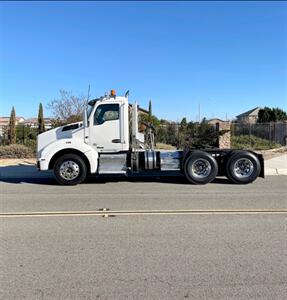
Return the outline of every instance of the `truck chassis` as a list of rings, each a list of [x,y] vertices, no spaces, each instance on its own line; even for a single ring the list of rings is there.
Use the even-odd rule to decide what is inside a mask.
[[[83,117],[84,121],[60,127],[38,135],[38,170],[53,170],[56,179],[59,184],[72,185],[83,182],[88,174],[106,175],[111,174],[124,174],[128,176],[135,174],[141,174],[158,175],[172,172],[175,174],[184,175],[191,184],[206,184],[212,181],[218,176],[225,176],[233,182],[239,184],[245,184],[253,182],[258,177],[264,177],[264,161],[262,155],[250,151],[230,149],[193,149],[169,151],[163,151],[155,150],[152,144],[146,142],[142,134],[138,130],[138,106],[136,102],[129,111],[128,97],[116,97],[114,93],[89,101],[90,114],[86,109]],[[147,140],[153,141],[153,136]]]

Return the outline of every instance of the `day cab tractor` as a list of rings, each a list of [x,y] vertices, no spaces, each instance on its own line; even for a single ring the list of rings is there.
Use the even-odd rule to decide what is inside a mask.
[[[240,184],[252,183],[259,176],[264,178],[264,161],[262,155],[249,151],[229,149],[194,149],[167,151],[155,150],[154,147],[152,127],[146,126],[147,135],[139,132],[138,111],[138,104],[128,105],[128,93],[123,96],[116,96],[115,91],[112,90],[110,94],[89,101],[83,115],[83,121],[52,129],[39,135],[37,141],[37,161],[38,169],[42,171],[53,170],[57,183],[64,185],[74,185],[83,182],[88,174],[111,176],[115,174],[124,174],[128,176],[148,174],[158,176],[166,174],[185,176],[190,183],[197,184],[206,184],[213,181],[218,176],[225,176],[235,183]]]

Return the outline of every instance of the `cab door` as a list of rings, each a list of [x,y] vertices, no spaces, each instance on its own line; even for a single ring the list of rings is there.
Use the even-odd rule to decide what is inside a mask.
[[[93,147],[99,152],[117,152],[122,150],[122,145],[120,135],[120,107],[119,103],[106,103],[104,104],[99,104],[96,108],[93,115],[90,119],[89,129],[90,127],[89,141],[92,147]]]

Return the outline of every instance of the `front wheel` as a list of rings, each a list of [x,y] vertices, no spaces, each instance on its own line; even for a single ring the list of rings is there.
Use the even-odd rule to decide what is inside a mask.
[[[59,184],[66,185],[75,185],[80,183],[84,181],[86,177],[87,173],[87,168],[85,163],[81,157],[75,154],[64,154],[64,155],[58,158],[55,163],[54,168],[54,172],[55,178]]]
[[[261,171],[261,166],[259,161],[257,157],[253,153],[242,151],[235,153],[228,159],[226,167],[226,174],[229,179],[233,182],[239,184],[247,184],[253,182],[259,175]]]
[[[209,153],[201,151],[195,151],[187,158],[184,164],[184,172],[186,177],[191,183],[198,184],[206,184],[214,180],[217,175],[218,171],[218,165],[215,159]]]

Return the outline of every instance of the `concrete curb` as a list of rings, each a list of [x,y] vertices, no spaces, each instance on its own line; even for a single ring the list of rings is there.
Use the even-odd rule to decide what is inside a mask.
[[[265,175],[269,176],[270,175],[287,175],[287,169],[283,168],[265,168]]]
[[[265,161],[265,175],[287,175],[287,154],[283,154],[283,155],[270,159]]]

